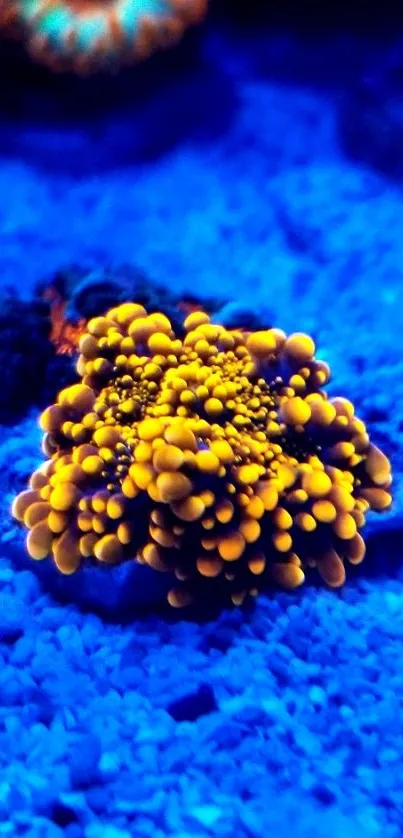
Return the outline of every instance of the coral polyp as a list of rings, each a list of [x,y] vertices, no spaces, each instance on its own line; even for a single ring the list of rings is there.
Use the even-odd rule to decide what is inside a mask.
[[[0,23],[9,27],[22,34],[32,55],[56,70],[72,69],[78,72],[86,72],[96,69],[130,63],[136,60],[142,60],[158,49],[168,46],[179,40],[187,26],[200,21],[206,10],[207,0],[5,0],[0,15]]]
[[[208,598],[212,590],[219,590],[237,605],[271,582],[292,590],[302,584],[308,571],[315,567],[329,587],[339,587],[345,580],[345,561],[356,565],[364,558],[365,546],[360,533],[369,510],[382,511],[390,506],[391,467],[386,456],[370,441],[364,422],[356,416],[352,403],[344,398],[329,398],[323,389],[331,374],[327,365],[316,358],[314,341],[300,332],[288,336],[277,327],[253,332],[227,329],[212,322],[204,311],[194,311],[185,318],[181,335],[176,335],[167,316],[161,312],[148,314],[141,304],[124,303],[89,321],[80,341],[77,368],[81,381],[61,391],[56,403],[46,409],[39,420],[45,433],[43,448],[49,459],[31,477],[29,488],[14,500],[13,515],[28,527],[27,548],[31,558],[39,560],[51,554],[61,573],[71,574],[87,561],[113,565],[132,558],[159,571],[171,571],[177,579],[167,598],[173,607],[188,604],[195,596]]]

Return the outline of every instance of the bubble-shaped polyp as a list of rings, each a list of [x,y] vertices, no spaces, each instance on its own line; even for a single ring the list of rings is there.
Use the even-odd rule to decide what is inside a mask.
[[[390,505],[391,472],[387,457],[370,441],[363,421],[356,417],[352,403],[342,398],[329,399],[323,389],[330,375],[326,364],[314,358],[315,346],[310,336],[297,333],[287,337],[279,328],[250,333],[213,324],[204,312],[194,312],[184,320],[184,339],[176,336],[167,317],[160,312],[150,314],[139,304],[125,303],[90,321],[81,339],[77,370],[82,381],[61,391],[56,403],[45,410],[40,421],[45,434],[42,448],[49,459],[31,477],[29,488],[15,499],[12,513],[29,528],[27,550],[34,560],[51,554],[61,573],[73,573],[85,559],[111,565],[133,558],[160,571],[172,571],[179,581],[167,598],[174,607],[189,603],[195,595],[208,597],[213,589],[225,591],[236,605],[270,581],[292,590],[303,582],[307,568],[316,568],[328,586],[337,587],[345,581],[345,560],[357,565],[364,557],[365,545],[359,532],[370,509],[381,511]]]

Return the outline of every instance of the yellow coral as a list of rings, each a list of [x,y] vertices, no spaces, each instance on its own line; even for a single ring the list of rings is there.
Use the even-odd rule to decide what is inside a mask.
[[[148,314],[141,305],[126,303],[90,320],[81,341],[77,369],[82,381],[61,391],[56,403],[45,410],[40,419],[45,434],[43,448],[49,459],[31,478],[30,488],[15,499],[12,514],[29,528],[27,550],[36,561],[51,553],[61,573],[71,574],[86,559],[112,564],[133,558],[156,569],[173,571],[179,582],[167,598],[174,607],[188,604],[197,593],[208,595],[209,585],[222,586],[237,605],[270,580],[290,590],[302,584],[307,568],[316,567],[328,586],[337,587],[345,581],[344,559],[355,565],[364,559],[365,545],[359,533],[369,509],[382,510],[389,507],[391,478],[389,459],[369,441],[364,423],[355,416],[353,404],[342,398],[329,400],[322,388],[329,378],[328,366],[314,358],[315,346],[309,335],[296,333],[288,337],[277,328],[247,333],[212,324],[205,312],[192,312],[184,322],[185,338],[178,339],[164,313]]]

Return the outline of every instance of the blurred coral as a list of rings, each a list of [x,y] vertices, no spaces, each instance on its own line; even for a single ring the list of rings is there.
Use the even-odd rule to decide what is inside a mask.
[[[145,59],[156,50],[172,45],[180,39],[187,26],[199,22],[207,9],[207,0],[133,0],[37,0],[3,0],[0,10],[0,25],[25,40],[33,57],[45,63],[53,70],[73,70],[79,73],[86,73],[99,69],[108,69]]]
[[[308,568],[315,568],[330,587],[338,587],[345,581],[345,560],[357,565],[364,558],[365,546],[360,533],[369,510],[382,511],[390,506],[391,467],[385,455],[370,442],[364,422],[356,417],[352,403],[343,398],[329,399],[322,389],[331,374],[326,364],[315,359],[315,344],[307,334],[297,333],[288,336],[278,328],[249,332],[214,325],[204,311],[192,311],[183,322],[183,339],[176,335],[167,316],[160,312],[149,314],[139,303],[124,303],[89,321],[80,342],[77,371],[82,380],[60,392],[56,403],[45,410],[40,421],[45,434],[43,449],[49,460],[31,477],[29,489],[16,497],[12,514],[28,527],[27,548],[31,558],[39,560],[51,554],[61,573],[71,574],[87,559],[110,565],[132,558],[159,571],[173,571],[179,582],[167,596],[172,606],[186,605],[196,596],[208,598],[212,590],[223,591],[237,605],[270,581],[292,590],[303,582]]]

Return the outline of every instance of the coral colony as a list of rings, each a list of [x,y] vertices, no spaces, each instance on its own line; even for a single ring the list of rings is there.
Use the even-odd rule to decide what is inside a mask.
[[[0,25],[18,34],[25,40],[32,55],[55,70],[71,69],[81,73],[109,66],[117,66],[146,58],[155,51],[178,42],[187,26],[200,21],[206,10],[207,0],[112,0],[106,3],[102,0],[85,2],[81,0],[4,0],[0,14]]]
[[[40,560],[51,554],[61,573],[72,574],[85,560],[113,565],[132,558],[159,571],[172,571],[178,580],[167,598],[177,608],[219,589],[238,605],[271,581],[290,590],[302,584],[308,568],[315,568],[330,587],[338,587],[345,581],[345,560],[357,565],[364,558],[365,546],[360,533],[369,510],[382,511],[391,505],[389,459],[370,441],[364,422],[356,416],[351,402],[343,398],[329,399],[322,389],[329,379],[329,366],[315,358],[315,342],[305,333],[286,334],[277,328],[252,332],[228,329],[213,323],[204,311],[195,311],[186,316],[180,336],[175,334],[168,316],[160,312],[148,314],[142,304],[124,303],[89,321],[79,343],[77,371],[82,380],[60,392],[56,403],[44,410],[40,422],[45,433],[43,449],[49,459],[31,477],[29,487],[14,500],[13,515],[28,528],[27,549],[33,559]]]

